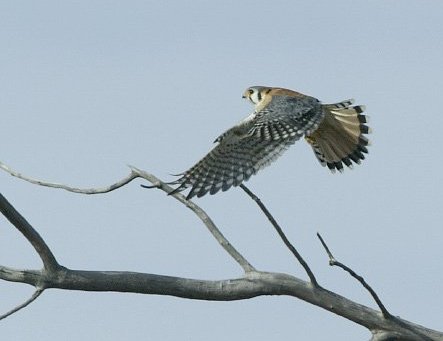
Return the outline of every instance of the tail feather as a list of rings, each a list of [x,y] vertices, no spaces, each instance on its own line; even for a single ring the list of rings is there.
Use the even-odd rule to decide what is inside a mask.
[[[352,106],[354,100],[349,100],[338,103],[322,105],[325,112],[325,118],[319,126],[317,130],[305,138],[311,145],[317,158],[322,165],[327,167],[334,173],[336,170],[343,171],[343,164],[352,169],[352,162],[359,164],[366,157],[363,155],[369,153],[366,147],[370,144],[369,140],[364,135],[371,133],[371,129],[366,124],[369,120],[368,116],[362,114],[366,108],[360,105]]]
[[[323,105],[323,107],[329,110],[342,109],[344,109],[349,107],[356,101],[353,99],[349,99],[338,103],[328,104]]]

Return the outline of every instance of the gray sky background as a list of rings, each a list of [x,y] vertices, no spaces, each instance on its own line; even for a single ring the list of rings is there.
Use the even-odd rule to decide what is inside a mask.
[[[170,181],[171,174],[185,170],[206,153],[218,135],[248,114],[253,107],[240,98],[244,89],[252,84],[288,87],[329,102],[352,98],[367,106],[373,132],[369,157],[363,164],[336,176],[320,166],[306,142],[300,141],[279,160],[247,183],[264,201],[311,266],[322,285],[362,304],[376,307],[366,291],[341,270],[329,267],[327,258],[314,233],[321,232],[338,259],[353,267],[370,282],[393,314],[443,331],[442,217],[442,125],[441,102],[443,83],[443,3],[436,1],[337,1],[164,1],[0,1],[0,63],[1,161],[28,175],[81,187],[103,186],[126,176],[129,163]],[[241,269],[224,252],[190,211],[158,190],[143,190],[135,183],[108,195],[85,196],[34,186],[0,172],[1,191],[40,232],[63,265],[75,269],[127,270],[204,279],[223,279],[241,276]],[[370,335],[367,329],[290,297],[265,297],[229,303],[192,301],[170,297],[109,293],[91,293],[48,290],[31,306],[0,323],[3,340],[136,340],[267,340],[279,338],[367,340]],[[305,274],[256,207],[239,188],[197,200],[233,244],[260,270],[290,273],[305,279]],[[0,221],[0,264],[22,268],[40,268],[40,261],[21,235],[1,216]],[[33,293],[29,286],[0,282],[0,312],[7,311]]]

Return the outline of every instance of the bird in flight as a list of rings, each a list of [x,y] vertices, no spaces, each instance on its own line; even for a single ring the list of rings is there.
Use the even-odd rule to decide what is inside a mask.
[[[343,172],[344,165],[352,169],[353,163],[359,164],[365,158],[364,153],[368,153],[367,147],[370,141],[363,135],[370,133],[370,129],[366,124],[369,118],[362,114],[365,106],[353,105],[353,100],[348,100],[333,104],[322,104],[318,99],[288,89],[262,86],[251,86],[242,95],[256,106],[253,113],[225,132],[214,141],[216,145],[209,153],[188,170],[178,175],[179,179],[170,183],[180,185],[169,194],[183,191],[190,187],[190,191],[186,198],[201,197],[208,193],[213,194],[239,185],[275,160],[294,143],[302,137],[310,144],[321,165],[326,166],[333,172],[338,171]]]

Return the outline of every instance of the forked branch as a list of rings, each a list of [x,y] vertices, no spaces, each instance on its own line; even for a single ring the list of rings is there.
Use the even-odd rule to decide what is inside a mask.
[[[182,194],[177,193],[172,196],[190,209],[203,221],[208,229],[228,253],[241,265],[245,272],[244,277],[217,281],[208,281],[150,274],[121,271],[85,271],[68,269],[58,264],[55,257],[41,237],[4,197],[0,197],[0,210],[27,239],[36,250],[44,264],[43,270],[17,270],[0,265],[0,279],[8,281],[26,283],[35,287],[36,291],[32,297],[6,314],[1,315],[0,319],[10,315],[34,301],[45,288],[57,288],[71,290],[128,292],[151,294],[168,295],[192,299],[224,301],[246,299],[263,295],[286,295],[298,298],[344,317],[369,329],[373,334],[372,340],[443,340],[443,333],[426,328],[392,316],[385,310],[382,315],[377,311],[354,302],[320,287],[306,263],[306,270],[311,280],[307,282],[286,274],[257,271],[224,237],[206,213],[194,203],[185,199]],[[108,187],[83,189],[31,179],[11,170],[0,163],[0,167],[12,175],[29,182],[49,187],[61,188],[75,193],[92,194],[105,193],[123,186],[136,178],[144,178],[167,194],[173,189],[151,174],[132,167],[130,175]],[[269,219],[285,243],[295,255],[299,254],[285,236],[281,228],[260,200],[244,186],[241,187],[253,198]],[[330,257],[335,260],[323,240]]]
[[[169,194],[174,189],[153,175],[130,165],[129,167],[131,171],[126,177],[108,186],[95,188],[82,188],[69,186],[62,184],[32,178],[24,175],[1,162],[0,163],[0,169],[2,169],[11,175],[27,182],[47,187],[60,189],[79,194],[102,194],[110,192],[119,188],[129,183],[136,178],[141,178],[147,180],[153,185],[152,188],[157,188]],[[234,247],[225,237],[204,210],[191,201],[186,199],[181,193],[175,193],[172,196],[187,207],[196,214],[196,215],[203,223],[212,235],[224,249],[242,268],[246,272],[254,271],[255,269]]]
[[[361,284],[370,294],[380,309],[384,318],[400,325],[409,330],[415,336],[409,339],[412,340],[433,340],[429,336],[423,333],[419,330],[414,329],[409,325],[405,325],[403,321],[389,313],[389,312],[384,305],[378,295],[362,276],[358,275],[355,271],[341,262],[337,261],[324,240],[318,231],[317,235],[329,258],[329,266],[338,266],[347,272]],[[410,340],[404,338],[396,332],[389,330],[378,330],[372,330],[373,334],[371,341],[407,340]]]
[[[255,271],[255,269],[232,245],[225,237],[205,211],[191,200],[187,200],[185,196],[180,193],[175,193],[170,195],[187,207],[196,214],[199,219],[201,220],[212,235],[225,250],[243,269],[246,273],[248,272]],[[174,189],[153,175],[145,171],[139,169],[133,166],[130,166],[132,172],[137,174],[137,175],[153,184],[152,188],[157,188],[165,192],[169,195]]]
[[[388,311],[385,307],[376,293],[372,288],[365,280],[365,279],[350,268],[344,264],[336,260],[329,248],[320,234],[321,233],[316,233],[329,258],[329,266],[337,266],[341,268],[347,272],[353,277],[359,281],[362,285],[371,295],[379,307],[384,317],[388,319],[393,317]]]

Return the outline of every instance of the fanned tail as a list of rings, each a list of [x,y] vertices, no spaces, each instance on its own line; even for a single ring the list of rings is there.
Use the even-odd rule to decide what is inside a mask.
[[[312,147],[317,158],[323,166],[327,166],[333,172],[338,169],[341,173],[344,169],[343,164],[352,168],[352,162],[359,164],[365,159],[364,154],[368,153],[367,147],[370,141],[364,135],[368,134],[372,131],[366,124],[369,120],[368,116],[362,114],[366,108],[363,105],[351,106],[355,102],[351,99],[339,103],[322,105],[325,112],[325,118],[316,131],[305,137]]]

